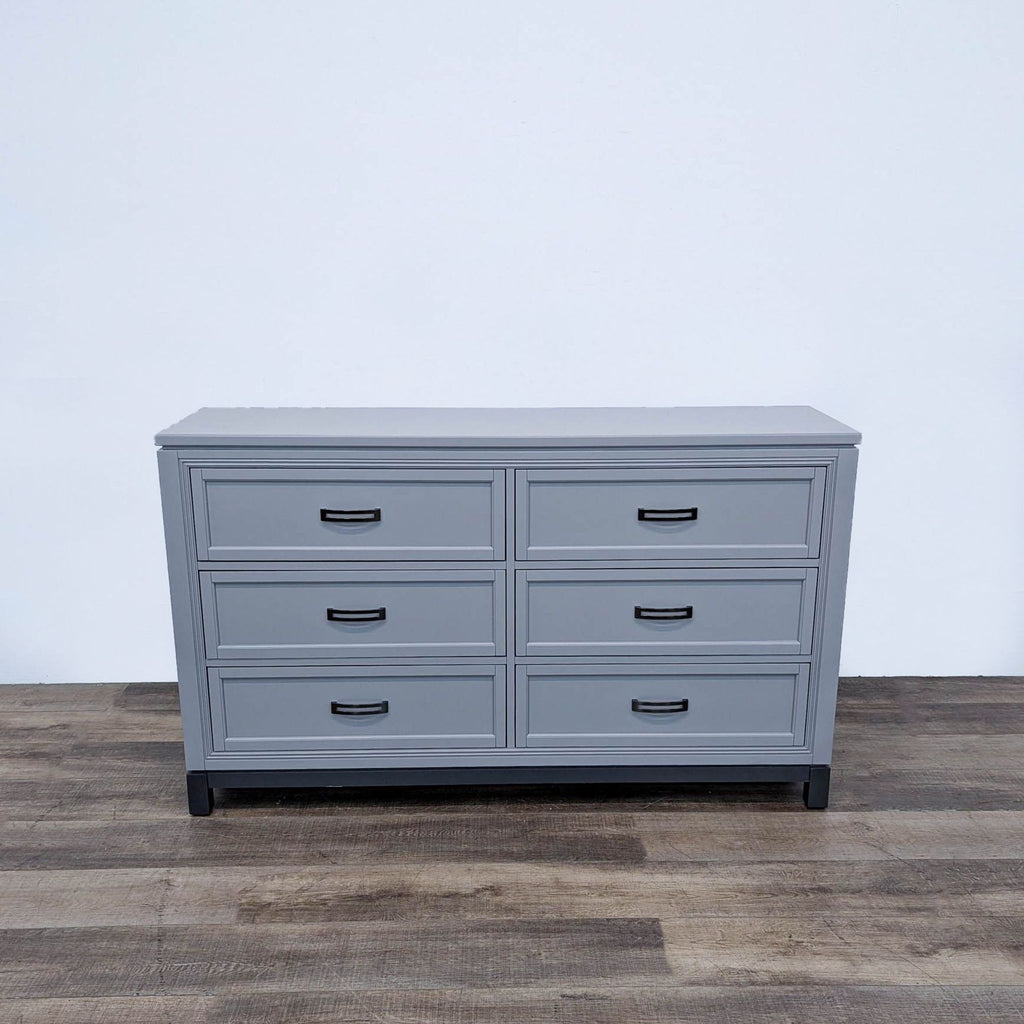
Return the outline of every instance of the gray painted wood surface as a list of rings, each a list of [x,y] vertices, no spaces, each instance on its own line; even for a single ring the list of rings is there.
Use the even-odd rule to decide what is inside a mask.
[[[809,670],[807,666],[734,666],[728,667],[664,666],[524,664],[517,667],[517,742],[526,747],[714,747],[769,748],[802,746],[804,742]],[[685,710],[670,710],[674,702],[685,702]]]
[[[504,473],[491,470],[357,470],[310,468],[280,469],[208,468],[191,471],[198,560],[501,560],[504,556]],[[334,518],[323,521],[321,509]]]
[[[812,569],[612,570],[529,570],[517,572],[517,654],[537,656],[566,655],[592,656],[667,655],[805,655],[810,653],[816,571]],[[681,614],[671,609],[689,609],[692,617],[681,619],[637,618],[636,608],[651,616]]]
[[[705,558],[709,559],[812,558],[818,557],[825,472],[822,468],[796,467],[789,468],[621,470],[519,470],[516,483],[517,503],[516,534],[517,558],[530,560]],[[672,519],[674,515],[692,515],[693,519]]]
[[[494,656],[504,653],[504,580],[502,571],[478,570],[470,571],[344,571],[300,572],[277,571],[205,572],[200,574],[207,653],[210,658],[289,659],[320,656]],[[328,609],[338,617],[330,620]]]
[[[398,447],[595,445],[617,447],[625,445],[683,446],[730,445],[850,445],[860,443],[860,433],[809,406],[762,406],[750,407],[546,408],[203,408],[157,434],[156,443],[163,446],[348,447]]]
[[[203,410],[158,435],[178,659],[189,770],[628,765],[829,764],[858,433],[805,406],[701,409],[405,410]],[[628,664],[641,674],[646,666],[732,678],[753,667],[754,676],[704,694],[691,730],[645,732],[616,725],[609,705],[621,686],[601,668]],[[401,691],[403,716],[418,698],[426,728],[330,733],[316,720],[307,701],[320,700],[335,677],[360,669],[368,678],[387,671],[423,671]],[[481,664],[477,679],[505,672],[490,733],[459,722],[461,668]],[[551,661],[593,671],[590,682],[538,683],[533,710],[558,696],[583,708],[574,729],[552,703],[543,722],[529,722],[529,687],[512,681]],[[647,511],[691,509],[682,521],[651,521]],[[362,513],[363,522],[332,522],[323,510]],[[684,620],[660,614],[675,607],[692,610]],[[448,730],[436,719],[446,709],[453,719]],[[486,742],[450,742],[457,736],[485,737]]]
[[[505,670],[503,665],[468,667],[351,667],[279,669],[243,668],[210,669],[210,681],[215,749],[233,751],[459,748],[494,747],[505,743]],[[423,688],[429,688],[431,700],[422,700]],[[343,706],[341,714],[332,710],[337,703]],[[360,713],[345,715],[345,708]]]

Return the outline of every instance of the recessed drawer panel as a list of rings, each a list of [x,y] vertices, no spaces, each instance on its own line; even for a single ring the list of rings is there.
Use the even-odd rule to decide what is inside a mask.
[[[815,569],[595,570],[530,570],[517,572],[517,654],[529,656],[570,655],[595,656],[636,655],[806,655],[810,653],[816,576]]]
[[[505,744],[505,666],[472,666],[285,668],[210,668],[209,685],[215,751],[351,751],[441,748],[491,748]]]
[[[204,468],[191,470],[198,560],[496,560],[504,558],[504,474],[495,470],[405,470]]]
[[[517,667],[516,694],[516,743],[522,747],[699,747],[792,748],[804,745],[809,669],[807,665],[673,666],[549,665],[531,664]]]
[[[816,467],[756,468],[577,470],[519,470],[516,479],[516,552],[519,559],[629,559],[816,558],[819,553],[825,470]]]
[[[504,654],[504,572],[483,570],[479,571],[392,572],[386,571],[217,571],[200,573],[204,628],[207,656],[216,659],[432,656],[499,656]]]

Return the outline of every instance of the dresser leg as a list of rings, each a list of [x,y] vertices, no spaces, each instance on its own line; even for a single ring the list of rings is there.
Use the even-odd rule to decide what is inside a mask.
[[[195,816],[206,816],[211,813],[214,803],[213,792],[208,783],[208,777],[206,772],[198,771],[187,771],[186,775],[187,797],[189,814]]]
[[[804,782],[804,798],[806,806],[810,809],[825,809],[828,804],[830,781],[830,765],[814,765],[810,767],[808,782]]]

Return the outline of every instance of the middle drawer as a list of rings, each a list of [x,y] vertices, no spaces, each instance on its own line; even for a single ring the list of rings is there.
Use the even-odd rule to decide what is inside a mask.
[[[516,575],[516,653],[521,656],[766,655],[810,655],[817,573],[815,569],[779,568],[775,569],[629,570],[519,570]]]
[[[200,572],[200,584],[206,652],[210,659],[260,659],[429,656],[504,656],[505,608],[503,570],[431,571],[240,571]]]

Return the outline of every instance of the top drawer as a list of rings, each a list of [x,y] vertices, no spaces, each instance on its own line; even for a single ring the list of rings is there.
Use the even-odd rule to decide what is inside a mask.
[[[198,560],[203,561],[288,560],[297,561],[365,560],[496,560],[504,558],[504,474],[498,470],[378,470],[297,468],[203,468],[190,471]]]
[[[516,479],[516,552],[518,559],[631,559],[816,558],[819,553],[825,473],[822,467],[768,468],[519,470]]]

